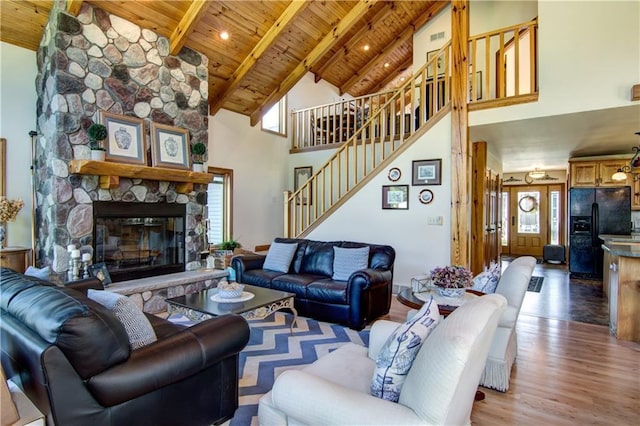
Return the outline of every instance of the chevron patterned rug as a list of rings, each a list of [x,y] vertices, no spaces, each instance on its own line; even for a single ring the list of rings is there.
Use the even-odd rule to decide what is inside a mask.
[[[278,312],[263,320],[249,320],[251,332],[250,342],[240,354],[239,365],[239,407],[229,426],[241,426],[258,425],[257,416],[259,398],[270,390],[276,377],[284,371],[290,369],[300,369],[349,341],[367,346],[369,339],[368,329],[358,332],[342,326],[299,317],[291,335],[290,326],[293,316],[282,312]],[[190,324],[189,320],[182,316],[175,316],[169,319],[175,323]]]

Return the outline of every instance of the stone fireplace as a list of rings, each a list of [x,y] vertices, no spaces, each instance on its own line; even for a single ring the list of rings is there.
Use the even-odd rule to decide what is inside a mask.
[[[120,177],[115,185],[105,186],[98,175],[70,173],[70,162],[90,158],[86,129],[97,120],[99,110],[144,119],[146,138],[149,142],[149,124],[154,122],[188,129],[191,144],[202,142],[207,144],[208,94],[208,59],[199,53],[185,48],[176,56],[169,54],[170,43],[167,38],[84,3],[77,18],[67,14],[62,8],[65,2],[56,1],[43,34],[37,57],[39,71],[36,82],[38,96],[37,111],[38,140],[34,154],[34,165],[36,200],[36,262],[38,266],[48,265],[62,278],[68,267],[67,245],[72,244],[95,259],[94,203],[162,203],[181,206],[184,211],[184,230],[181,246],[176,243],[173,249],[181,251],[186,270],[195,269],[200,265],[198,255],[205,247],[203,217],[206,213],[206,184],[197,183],[186,187],[173,181]],[[149,146],[146,142],[147,156],[149,160]]]

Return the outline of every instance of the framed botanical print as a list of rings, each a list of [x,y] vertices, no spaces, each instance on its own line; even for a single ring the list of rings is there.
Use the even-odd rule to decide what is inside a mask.
[[[413,167],[412,168],[413,173],[412,178],[412,185],[416,186],[421,185],[441,185],[441,159],[432,159],[428,160],[416,160],[412,162]]]
[[[407,185],[383,185],[382,188],[382,209],[409,209],[409,202],[408,198],[409,186]]]
[[[144,121],[138,118],[126,116],[100,111],[99,115],[100,121],[107,129],[107,134],[105,158],[106,161],[146,165],[146,148],[144,128]]]
[[[313,174],[313,170],[312,166],[306,166],[302,167],[298,167],[294,168],[294,191],[296,191],[306,182],[310,179]],[[308,189],[303,189],[302,200],[302,204],[311,204],[312,194],[312,185],[308,185]],[[298,200],[297,204],[300,204],[300,201]]]

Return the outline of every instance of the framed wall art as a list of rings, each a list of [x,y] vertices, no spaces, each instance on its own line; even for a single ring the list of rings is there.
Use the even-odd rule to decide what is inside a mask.
[[[421,185],[441,185],[441,159],[432,159],[428,160],[414,160],[412,163],[412,185],[416,186]]]
[[[419,194],[419,199],[422,204],[430,204],[433,200],[433,193],[431,190],[427,189],[423,189]]]
[[[395,182],[399,180],[401,176],[401,172],[399,168],[395,167],[393,168],[391,168],[388,173],[388,179],[393,182]]]
[[[296,191],[306,182],[310,179],[313,174],[313,170],[312,166],[306,166],[302,167],[298,167],[294,168],[294,191]],[[304,204],[311,203],[312,195],[312,185],[310,185],[308,192],[308,198],[306,193],[307,191],[303,190],[302,203]],[[301,202],[298,200],[298,204]]]
[[[382,209],[409,209],[409,202],[408,198],[409,186],[407,185],[383,185],[382,188]]]
[[[190,150],[189,133],[187,129],[151,122],[151,141],[152,167],[162,167],[187,170],[190,170]]]
[[[103,261],[95,264],[89,265],[88,270],[90,276],[100,279],[100,280],[105,287],[112,283],[110,275],[106,265]]]
[[[438,57],[436,65],[436,71],[438,76],[440,76],[444,74],[444,59],[445,55],[443,54]],[[439,50],[432,50],[434,51],[427,52],[427,62],[435,55],[437,54]],[[433,67],[429,67],[427,70],[427,78],[432,78],[433,76]]]
[[[106,161],[146,165],[146,148],[144,128],[144,121],[138,118],[120,115],[102,111],[99,113],[100,121],[107,129],[107,135],[105,158]]]

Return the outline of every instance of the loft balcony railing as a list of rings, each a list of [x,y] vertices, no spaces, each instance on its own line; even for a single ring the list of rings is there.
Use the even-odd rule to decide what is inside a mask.
[[[448,43],[397,90],[327,105],[296,111],[297,117],[295,135],[306,135],[304,148],[317,148],[329,143],[338,151],[325,163],[295,192],[285,192],[284,218],[285,230],[283,235],[299,237],[316,225],[321,218],[344,202],[357,187],[365,183],[377,168],[388,164],[396,153],[406,148],[413,135],[426,132],[427,124],[444,115],[445,108],[449,105],[450,91],[449,67],[445,66],[441,73],[437,72],[437,62],[448,64],[450,55],[450,43]]]
[[[425,132],[448,109],[450,102],[451,51],[449,42],[434,55],[397,91],[377,93],[292,112],[291,153],[323,149],[336,149],[334,155],[294,192],[285,191],[284,220],[285,236],[301,236],[309,231],[353,194],[356,187],[363,185],[378,167],[383,167],[412,141],[416,139],[415,134]],[[470,111],[538,100],[537,73],[537,19],[528,22],[469,37],[469,58],[468,107]]]

